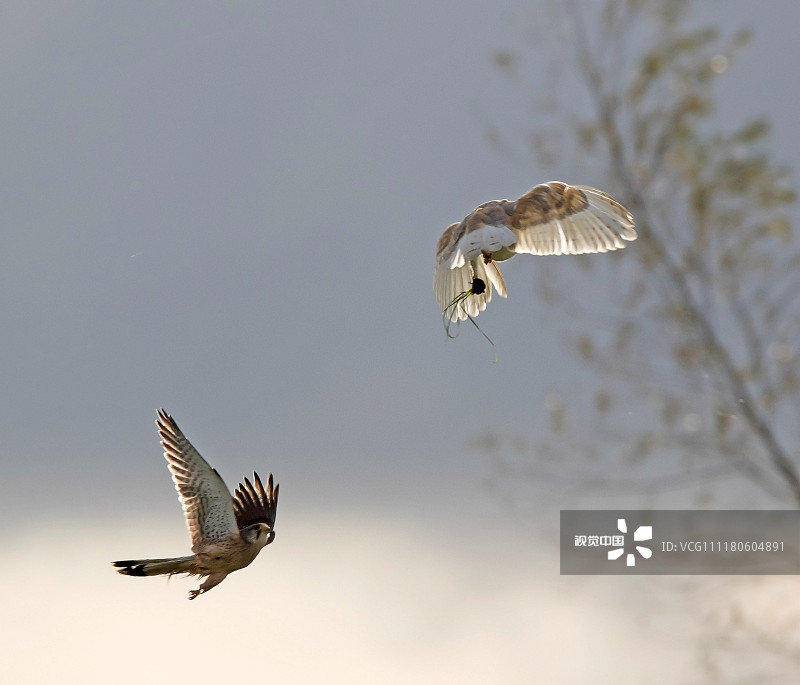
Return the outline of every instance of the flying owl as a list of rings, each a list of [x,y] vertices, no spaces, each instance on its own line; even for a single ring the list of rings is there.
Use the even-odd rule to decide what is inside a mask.
[[[625,242],[636,240],[633,217],[629,211],[606,193],[588,186],[573,186],[555,181],[536,186],[515,201],[497,200],[482,204],[460,222],[451,224],[438,241],[433,288],[435,298],[446,320],[455,322],[479,315],[491,300],[493,287],[502,298],[507,295],[505,282],[497,264],[519,253],[539,255],[577,254],[603,252],[624,248]]]

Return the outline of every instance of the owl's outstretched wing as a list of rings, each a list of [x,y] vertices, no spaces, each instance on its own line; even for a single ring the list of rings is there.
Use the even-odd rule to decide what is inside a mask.
[[[191,539],[193,551],[204,542],[219,540],[238,534],[238,528],[230,493],[219,473],[208,464],[183,434],[172,417],[161,408],[158,412],[157,425],[166,460],[182,505]]]
[[[586,186],[571,186],[561,182],[550,182],[536,186],[516,201],[509,220],[509,227],[517,236],[516,243],[510,248],[516,253],[528,253],[538,255],[578,254],[604,252],[624,248],[626,241],[636,240],[633,217],[624,207],[603,191]]]
[[[450,224],[437,244],[433,294],[445,317],[453,321],[463,320],[484,310],[491,299],[493,287],[502,297],[506,297],[506,287],[496,263],[519,253],[542,255],[576,254],[605,252],[622,248],[636,237],[632,215],[625,208],[604,192],[587,186],[573,186],[557,181],[538,185],[515,201],[497,200],[483,203],[458,223]],[[479,292],[471,293],[475,279],[483,281],[486,288]]]

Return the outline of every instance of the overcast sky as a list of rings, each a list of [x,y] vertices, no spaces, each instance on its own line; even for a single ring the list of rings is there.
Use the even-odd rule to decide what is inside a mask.
[[[481,315],[480,323],[498,344],[499,359],[471,326],[447,342],[431,291],[435,242],[444,228],[487,199],[518,196],[537,183],[562,175],[502,155],[485,142],[486,127],[515,118],[503,105],[513,85],[490,65],[494,50],[530,50],[523,27],[538,22],[535,6],[521,1],[469,2],[58,2],[8,2],[0,20],[3,244],[0,250],[0,313],[3,331],[0,491],[19,547],[3,564],[44,563],[31,547],[33,530],[51,531],[55,520],[68,517],[90,539],[93,520],[136,521],[143,511],[160,515],[174,549],[150,550],[135,524],[108,550],[91,541],[100,564],[119,555],[185,553],[185,532],[154,430],[155,409],[164,407],[230,486],[251,470],[275,473],[282,495],[275,548],[293,527],[312,545],[308,525],[334,511],[348,522],[386,515],[438,530],[460,550],[443,564],[477,563],[469,551],[475,530],[525,548],[535,527],[502,504],[503,492],[480,490],[489,468],[469,439],[487,431],[536,431],[546,393],[574,376],[577,360],[564,350],[561,323],[534,294],[536,259],[520,258],[504,268],[510,296]],[[751,25],[757,34],[721,91],[722,115],[734,123],[765,112],[774,122],[774,147],[781,162],[797,165],[796,88],[798,5],[793,2],[748,3],[708,2],[701,18],[727,29]],[[152,580],[161,602],[183,603],[184,587]],[[575,501],[551,496],[540,515],[551,524]],[[101,567],[116,594],[148,590]],[[250,570],[266,586],[274,582],[268,562],[261,557]],[[595,296],[601,301],[611,289],[610,272],[602,271]],[[513,604],[537,593],[524,581]],[[603,187],[603,178],[563,179]],[[426,560],[440,540],[430,529]],[[454,639],[453,654],[472,642]]]

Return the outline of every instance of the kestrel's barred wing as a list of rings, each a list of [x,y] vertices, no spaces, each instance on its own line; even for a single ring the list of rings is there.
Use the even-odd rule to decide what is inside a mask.
[[[632,215],[605,192],[586,186],[570,186],[559,181],[538,185],[515,201],[501,200],[487,202],[478,207],[461,222],[450,225],[438,241],[434,282],[434,296],[445,317],[452,321],[463,320],[484,310],[491,299],[492,285],[502,297],[506,297],[506,287],[496,262],[508,259],[518,252],[538,255],[595,253],[619,249],[636,237]],[[486,284],[485,292],[472,293],[472,283],[479,278]]]
[[[273,475],[269,473],[267,488],[265,489],[258,474],[254,472],[253,484],[246,478],[237,487],[233,497],[233,507],[238,527],[241,529],[256,523],[265,523],[272,530],[275,525],[277,505],[279,490],[279,485],[273,485]]]
[[[604,252],[624,248],[626,242],[636,238],[632,216],[625,208],[604,192],[587,186],[570,186],[558,181],[537,186],[517,200],[509,222],[511,230],[517,235],[517,240],[512,249],[517,253],[528,253],[538,255],[578,254]]]
[[[216,470],[210,467],[179,429],[173,418],[162,409],[158,413],[157,425],[166,460],[182,505],[191,539],[193,551],[204,542],[220,540],[232,535],[238,536],[238,529],[231,496],[223,480]]]

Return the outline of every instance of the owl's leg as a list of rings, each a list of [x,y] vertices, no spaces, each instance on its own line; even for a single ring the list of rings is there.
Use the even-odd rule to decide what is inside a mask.
[[[190,591],[189,598],[191,601],[201,594],[208,591],[222,582],[227,577],[228,573],[213,573],[207,577],[197,590]]]

